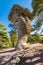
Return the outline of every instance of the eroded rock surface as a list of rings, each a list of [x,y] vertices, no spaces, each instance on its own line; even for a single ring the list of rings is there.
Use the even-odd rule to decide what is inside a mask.
[[[20,50],[28,48],[28,44],[26,44],[27,39],[29,34],[30,34],[31,28],[31,21],[33,17],[32,16],[32,15],[29,10],[18,5],[14,5],[11,10],[9,16],[9,20],[13,22],[18,31],[18,43],[16,47],[16,48]],[[25,47],[25,45],[26,45],[26,46]]]
[[[25,50],[25,52],[24,54],[22,50],[21,52],[19,51],[14,51],[14,49],[12,49],[2,52],[1,50],[0,55],[0,65],[43,65],[43,44],[32,44],[34,45],[30,45],[29,49]],[[19,58],[20,58],[20,59],[19,60]]]

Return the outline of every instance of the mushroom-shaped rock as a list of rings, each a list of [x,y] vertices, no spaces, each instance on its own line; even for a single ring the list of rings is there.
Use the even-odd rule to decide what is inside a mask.
[[[14,5],[11,10],[8,18],[9,18],[9,20],[13,22],[18,31],[18,43],[16,47],[16,48],[20,50],[25,49],[29,47],[27,43],[26,43],[28,36],[29,32],[30,34],[31,28],[31,20],[33,19],[33,15],[31,14],[27,8],[24,8],[18,5]]]

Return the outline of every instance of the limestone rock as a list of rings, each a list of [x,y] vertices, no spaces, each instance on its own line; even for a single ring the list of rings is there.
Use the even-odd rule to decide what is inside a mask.
[[[12,8],[8,18],[9,18],[9,20],[13,22],[18,31],[18,43],[16,47],[20,49],[21,49],[24,47],[25,50],[25,47],[28,47],[28,43],[27,45],[26,43],[28,36],[29,32],[30,34],[31,28],[31,20],[33,19],[33,15],[29,12],[29,10],[18,5],[14,5]],[[22,42],[21,43],[21,41],[22,41]],[[25,45],[22,45],[23,44]],[[20,47],[21,47],[22,48],[20,48]]]

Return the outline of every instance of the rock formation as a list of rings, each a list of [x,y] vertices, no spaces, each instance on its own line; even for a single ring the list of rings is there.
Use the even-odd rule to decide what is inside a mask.
[[[29,47],[27,43],[26,45],[26,43],[28,36],[29,32],[30,34],[31,28],[31,21],[33,17],[32,15],[27,8],[24,8],[18,5],[14,5],[11,10],[8,18],[9,18],[9,20],[13,22],[18,31],[18,43],[16,47],[16,48],[20,50],[25,49]]]

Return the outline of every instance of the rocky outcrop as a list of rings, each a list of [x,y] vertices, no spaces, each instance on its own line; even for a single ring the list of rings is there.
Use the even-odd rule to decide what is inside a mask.
[[[28,50],[18,51],[14,51],[14,49],[7,50],[5,51],[1,51],[0,54],[0,65],[43,65],[43,44],[34,44],[30,45],[30,46]]]
[[[18,5],[14,5],[11,10],[8,18],[9,18],[9,20],[13,22],[18,31],[18,43],[16,47],[17,48],[20,50],[28,48],[28,44],[26,44],[26,43],[28,36],[29,32],[30,34],[31,28],[31,21],[33,17],[31,13],[30,14],[29,10]]]

